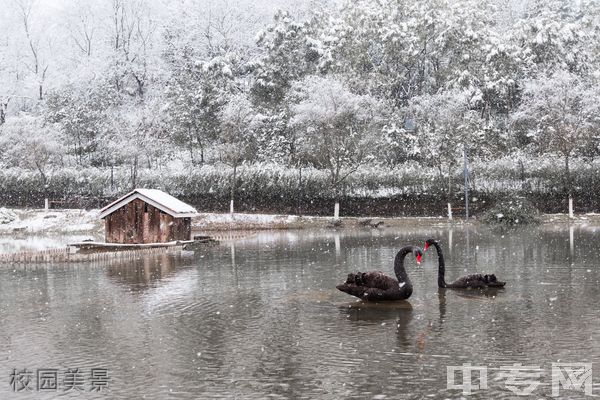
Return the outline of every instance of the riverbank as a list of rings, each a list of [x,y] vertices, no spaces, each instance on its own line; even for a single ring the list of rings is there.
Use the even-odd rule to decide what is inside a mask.
[[[461,218],[450,221],[444,217],[399,217],[395,218],[363,217],[343,217],[338,220],[328,217],[266,214],[255,214],[201,213],[192,220],[192,228],[193,232],[214,231],[288,229],[345,229],[396,227],[413,227],[417,225],[438,226],[461,225],[465,223]],[[101,235],[104,229],[103,221],[98,218],[98,210],[59,209],[46,211],[42,209],[12,209],[0,208],[0,235],[25,235],[45,233]],[[567,214],[543,214],[541,223],[557,223],[600,224],[600,214],[591,213],[587,214],[578,214],[571,220]],[[468,223],[479,223],[476,219]]]
[[[0,208],[0,234],[5,235],[9,234],[16,235],[21,235],[45,233],[67,234],[80,233],[99,233],[103,231],[103,223],[98,217],[98,210],[64,209],[55,209],[47,211],[43,209],[14,209]]]

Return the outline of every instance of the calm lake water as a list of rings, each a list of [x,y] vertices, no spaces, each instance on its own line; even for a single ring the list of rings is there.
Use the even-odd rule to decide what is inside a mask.
[[[480,228],[432,228],[397,230],[268,232],[211,247],[192,255],[154,257],[127,264],[0,267],[0,398],[102,398],[119,399],[276,398],[309,399],[458,398],[463,392],[446,388],[447,367],[467,363],[488,368],[488,390],[475,390],[472,398],[515,398],[506,386],[505,367],[518,363],[533,369],[540,384],[533,393],[539,398],[550,398],[552,362],[600,362],[600,292],[599,227],[547,226],[503,234]],[[405,244],[422,244],[429,235],[441,239],[447,254],[447,281],[470,272],[493,272],[508,282],[504,290],[492,292],[437,290],[437,258],[434,251],[427,252],[419,268],[410,255],[406,264],[415,288],[412,297],[403,303],[366,305],[335,289],[350,271],[378,269],[391,273],[395,253]],[[14,369],[59,369],[59,392],[37,393],[34,375],[30,393],[12,393],[9,376]],[[80,368],[85,393],[64,392],[63,378],[68,368]],[[90,393],[92,367],[108,370],[110,392]],[[594,395],[600,395],[600,364],[593,364]],[[560,391],[562,398],[583,398],[582,391]]]

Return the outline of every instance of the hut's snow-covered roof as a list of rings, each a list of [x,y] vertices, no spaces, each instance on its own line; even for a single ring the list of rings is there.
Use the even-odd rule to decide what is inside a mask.
[[[176,218],[191,217],[197,214],[196,209],[191,206],[160,190],[154,189],[148,189],[138,188],[116,200],[100,210],[100,218],[104,218],[108,215],[135,199],[139,199]]]

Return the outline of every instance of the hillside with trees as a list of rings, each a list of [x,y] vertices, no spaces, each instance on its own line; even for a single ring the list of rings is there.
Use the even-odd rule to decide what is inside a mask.
[[[203,211],[227,211],[233,201],[235,210],[323,214],[332,214],[334,202],[341,201],[343,214],[444,215],[446,203],[461,202],[464,151],[470,158],[469,184],[476,210],[489,208],[498,197],[525,196],[545,212],[566,212],[566,199],[572,196],[579,211],[600,211],[600,200],[593,195],[600,189],[599,133],[600,99],[600,3],[595,1],[425,0],[362,0],[338,2],[221,2],[206,0],[149,1],[133,0],[58,1],[10,0],[0,12],[0,203],[13,206],[41,205],[46,196],[62,205],[96,206],[119,193],[141,186],[161,188],[194,203]]]

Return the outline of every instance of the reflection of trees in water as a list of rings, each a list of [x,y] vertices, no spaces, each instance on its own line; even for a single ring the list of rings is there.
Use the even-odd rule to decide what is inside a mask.
[[[474,363],[499,354],[529,354],[539,341],[529,330],[532,326],[524,321],[529,313],[546,315],[539,291],[539,272],[546,269],[549,255],[556,252],[558,266],[568,262],[569,230],[507,233],[503,237],[473,226],[467,246],[465,230],[454,228],[453,235],[454,249],[448,275],[454,277],[473,271],[493,272],[509,281],[507,289],[495,298],[489,293],[436,291],[436,258],[430,254],[426,271],[413,270],[415,287],[415,310],[387,308],[339,308],[339,317],[332,322],[330,310],[314,311],[337,296],[334,286],[348,271],[378,269],[391,272],[395,251],[402,243],[419,243],[428,236],[427,232],[402,234],[326,232],[312,240],[288,241],[274,236],[288,237],[289,233],[269,233],[270,240],[246,240],[215,247],[194,259],[200,271],[197,275],[198,292],[179,306],[187,308],[175,318],[161,317],[165,321],[153,332],[170,341],[167,367],[171,366],[182,374],[178,381],[197,386],[204,393],[214,393],[224,389],[241,397],[259,392],[265,392],[293,398],[320,387],[328,388],[331,393],[344,393],[339,384],[344,382],[349,393],[377,392],[380,388],[382,368],[396,376],[410,376],[430,364],[450,364],[447,358],[431,359],[431,355],[467,356]],[[434,296],[428,308],[419,303],[425,292]],[[183,371],[176,365],[194,359],[190,372]],[[520,306],[518,313],[511,305],[517,292]],[[447,238],[448,232],[442,229],[430,236]],[[200,368],[202,379],[197,379],[196,368]],[[547,321],[536,321],[537,325],[546,326]],[[331,298],[319,298],[325,292]]]
[[[449,247],[443,240],[441,245],[447,250],[447,269],[463,271],[465,267],[470,272],[491,272],[499,274],[498,270],[492,270],[491,268],[519,267],[523,265],[541,267],[548,263],[564,263],[574,261],[581,252],[578,248],[580,243],[587,248],[587,243],[581,242],[578,233],[579,228],[573,228],[573,235],[570,234],[569,226],[544,225],[538,228],[524,228],[499,232],[494,232],[483,226],[473,227],[467,230],[452,230],[453,246]],[[572,242],[574,249],[569,249]],[[453,276],[449,274],[451,281]]]
[[[290,398],[297,398],[301,397],[305,379],[307,365],[303,361],[302,354],[306,345],[307,336],[300,327],[304,324],[301,308],[290,304],[271,303],[261,319],[261,323],[265,328],[261,328],[261,334],[257,338],[257,357],[250,367],[250,372],[256,381],[260,381],[267,377],[271,377],[275,381],[284,385],[272,385],[268,391],[273,395],[281,395]],[[318,371],[313,369],[315,378],[319,379]]]
[[[283,268],[273,266],[274,262],[255,258],[265,252],[243,251],[236,255],[236,244],[226,243],[210,250],[197,252],[193,261],[199,271],[192,283],[196,289],[181,299],[176,299],[156,316],[158,320],[154,334],[168,340],[169,353],[163,364],[163,368],[178,370],[177,382],[184,382],[188,391],[192,387],[196,393],[214,393],[216,383],[222,390],[224,383],[231,395],[243,397],[252,396],[252,382],[260,382],[266,386],[265,378],[281,381],[287,376],[297,375],[294,365],[296,358],[298,335],[294,308],[280,302],[278,286],[273,286],[272,278],[274,274],[283,274]],[[183,371],[180,366],[191,362],[193,367]],[[278,393],[278,385],[269,388],[269,393]],[[281,282],[289,281],[289,277],[282,276]]]
[[[11,307],[8,300],[26,304],[25,312],[3,315],[1,332],[5,330],[8,337],[5,343],[13,342],[11,349],[12,356],[19,364],[32,368],[48,366],[55,368],[81,368],[106,367],[115,378],[115,388],[122,384],[122,380],[135,379],[130,373],[139,361],[138,357],[123,357],[123,355],[143,354],[140,348],[146,330],[136,302],[125,291],[114,291],[111,282],[106,279],[104,268],[93,264],[81,263],[50,266],[29,266],[15,272],[27,285],[16,285],[4,276],[0,276],[0,303]],[[22,346],[20,336],[25,340]]]
[[[508,281],[506,289],[498,293],[473,291],[437,290],[437,257],[428,251],[422,269],[409,264],[415,291],[406,308],[391,304],[359,305],[334,289],[349,271],[379,269],[391,274],[394,254],[402,243],[420,243],[430,235],[448,243],[449,232],[444,228],[400,234],[393,232],[325,232],[311,240],[285,241],[290,233],[269,233],[270,241],[227,243],[196,252],[193,259],[154,258],[104,266],[83,265],[37,270],[0,271],[0,302],[3,306],[0,349],[11,349],[13,358],[29,365],[73,366],[73,360],[82,360],[83,366],[106,364],[115,377],[115,387],[141,387],[151,381],[151,389],[161,392],[165,387],[201,393],[207,397],[226,394],[243,398],[266,392],[293,399],[308,393],[327,393],[337,398],[363,394],[365,398],[394,387],[406,387],[406,393],[418,393],[424,377],[445,380],[445,366],[468,362],[498,366],[497,359],[519,362],[525,357],[535,364],[559,358],[578,357],[585,351],[579,346],[598,331],[590,302],[598,299],[597,234],[575,225],[573,258],[570,254],[570,233],[568,225],[495,233],[474,225],[469,232],[469,253],[464,228],[452,228],[453,251],[448,257],[448,277],[455,278],[473,270],[494,273]],[[42,349],[49,356],[39,359],[33,348]],[[336,254],[336,234],[339,238],[339,254]],[[472,262],[467,268],[466,252]]]
[[[448,229],[444,227],[432,226],[421,227],[416,225],[414,226],[386,227],[382,229],[356,228],[335,230],[331,229],[305,230],[294,230],[282,232],[275,232],[271,231],[259,233],[251,237],[237,241],[242,247],[265,246],[280,246],[292,249],[304,247],[317,248],[335,253],[338,246],[342,252],[350,244],[386,244],[391,241],[398,245],[398,249],[407,244],[404,240],[415,238],[422,238],[413,244],[423,245],[419,242],[431,236],[435,237],[442,236]]]

